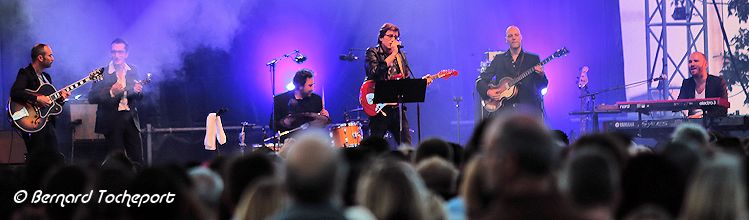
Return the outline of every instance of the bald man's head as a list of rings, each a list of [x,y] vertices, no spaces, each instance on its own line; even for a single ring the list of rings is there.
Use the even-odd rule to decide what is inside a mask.
[[[509,26],[506,30],[506,36],[505,34],[507,44],[509,45],[511,49],[518,49],[521,47],[522,43],[522,36],[520,32],[520,29],[516,26]]]
[[[705,78],[707,75],[707,69],[708,65],[707,62],[706,57],[703,53],[699,52],[694,52],[690,54],[688,63],[689,69],[689,71],[691,75],[697,78]]]

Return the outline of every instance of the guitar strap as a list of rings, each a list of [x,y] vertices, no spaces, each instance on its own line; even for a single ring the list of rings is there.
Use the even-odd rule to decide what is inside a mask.
[[[45,78],[43,73],[40,74],[35,74],[37,75],[40,82],[40,85],[44,84],[48,84],[50,83],[46,80],[46,76]]]

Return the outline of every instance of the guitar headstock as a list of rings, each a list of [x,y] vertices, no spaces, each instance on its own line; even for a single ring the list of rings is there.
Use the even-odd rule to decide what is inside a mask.
[[[589,70],[589,66],[585,65],[581,67],[580,77],[579,75],[578,79],[579,79],[578,83],[578,87],[581,88],[585,87],[588,83],[588,78],[587,74]]]
[[[557,58],[565,55],[569,53],[569,50],[565,47],[562,48],[554,52],[551,56],[552,57]]]
[[[87,78],[91,80],[98,81],[103,80],[103,76],[104,68],[98,68],[89,73]]]
[[[151,73],[147,73],[145,79],[139,81],[137,80],[136,79],[135,83],[139,83],[144,86],[150,84],[152,79],[152,75]]]
[[[449,78],[453,76],[456,76],[460,73],[456,70],[452,69],[446,69],[448,70],[443,70],[434,75],[434,77],[439,78],[445,79]]]

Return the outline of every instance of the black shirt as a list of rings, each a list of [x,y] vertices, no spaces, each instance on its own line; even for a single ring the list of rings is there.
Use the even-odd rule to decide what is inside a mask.
[[[293,114],[304,113],[317,113],[321,112],[323,108],[322,103],[322,98],[318,95],[313,93],[311,96],[300,99],[296,99],[294,95],[294,90],[292,90],[287,92],[280,94],[274,97],[274,122],[277,130],[286,130],[291,128],[286,128],[281,125],[280,122],[283,118]]]

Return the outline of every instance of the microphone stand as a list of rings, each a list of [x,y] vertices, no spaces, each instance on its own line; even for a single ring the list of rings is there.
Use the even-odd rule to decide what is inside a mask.
[[[300,54],[300,50],[296,49],[279,57],[271,60],[265,65],[269,67],[269,69],[271,76],[271,89],[272,95],[271,99],[273,102],[276,94],[275,89],[275,87],[276,63],[284,59],[291,57],[292,54]],[[275,125],[276,118],[275,117],[275,108],[271,113],[271,117],[272,121],[270,127],[271,125],[271,131],[275,131],[276,130]],[[275,102],[274,105],[272,106],[275,106]]]
[[[596,96],[599,94],[606,93],[612,91],[620,90],[635,87],[648,82],[654,81],[658,81],[663,80],[660,78],[651,78],[653,79],[648,79],[627,84],[619,86],[611,87],[595,92],[579,96],[579,98],[583,98],[590,97],[594,101]]]

